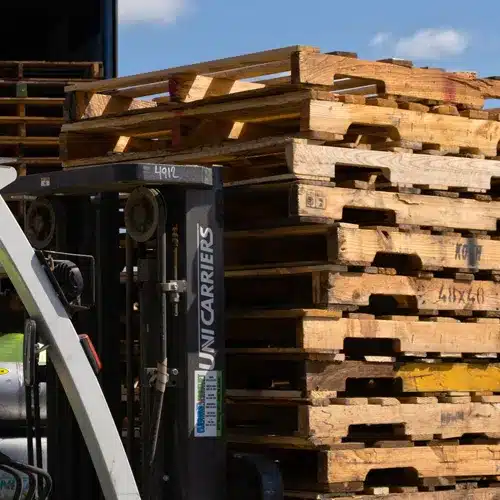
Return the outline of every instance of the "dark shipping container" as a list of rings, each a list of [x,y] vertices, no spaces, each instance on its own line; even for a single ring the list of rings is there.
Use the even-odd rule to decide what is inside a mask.
[[[0,19],[2,19],[2,28],[0,32],[0,61],[102,61],[104,65],[104,77],[109,78],[116,76],[117,60],[117,0],[17,0],[5,0],[0,7]]]

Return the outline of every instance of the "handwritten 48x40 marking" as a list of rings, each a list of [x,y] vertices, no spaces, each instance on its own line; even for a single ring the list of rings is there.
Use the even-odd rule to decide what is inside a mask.
[[[438,298],[439,302],[442,302],[456,304],[476,304],[480,305],[485,303],[485,296],[484,289],[480,286],[476,286],[472,285],[467,287],[461,288],[454,286],[448,286],[442,285],[440,289]]]

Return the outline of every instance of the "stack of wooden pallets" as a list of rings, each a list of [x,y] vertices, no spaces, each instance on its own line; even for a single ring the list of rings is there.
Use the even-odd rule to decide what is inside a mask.
[[[500,97],[500,81],[430,68],[414,68],[408,60],[362,61],[349,53],[322,54],[315,48],[299,46],[68,88],[68,120],[60,139],[65,167],[122,161],[144,161],[225,166],[226,285],[227,309],[227,427],[232,449],[260,451],[279,461],[289,499],[324,499],[338,496],[389,495],[394,498],[491,499],[500,496],[500,238],[499,162],[500,113],[484,109],[485,99]],[[151,101],[136,98],[165,93]]]
[[[59,170],[61,166],[59,151],[59,136],[61,127],[64,122],[64,87],[72,82],[91,81],[102,77],[102,64],[92,62],[0,61],[0,158],[12,158],[8,162],[16,165],[19,175],[55,170]]]

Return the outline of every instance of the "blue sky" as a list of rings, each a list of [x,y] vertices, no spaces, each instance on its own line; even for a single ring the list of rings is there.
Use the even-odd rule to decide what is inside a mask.
[[[360,58],[372,59],[396,56],[413,59],[417,66],[435,66],[453,70],[477,71],[481,76],[500,75],[500,31],[498,25],[500,2],[493,0],[432,0],[406,1],[386,0],[382,3],[371,0],[355,0],[351,2],[328,0],[179,0],[118,0],[120,15],[119,38],[119,72],[120,76],[285,46],[298,44],[319,46],[323,51],[341,50],[357,52]]]

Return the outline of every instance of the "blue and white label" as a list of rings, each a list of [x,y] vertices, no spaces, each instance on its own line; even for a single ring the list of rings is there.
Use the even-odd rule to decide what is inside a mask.
[[[197,437],[220,437],[222,433],[222,417],[221,413],[222,389],[222,379],[220,371],[195,371],[195,404],[194,427],[194,435]]]

